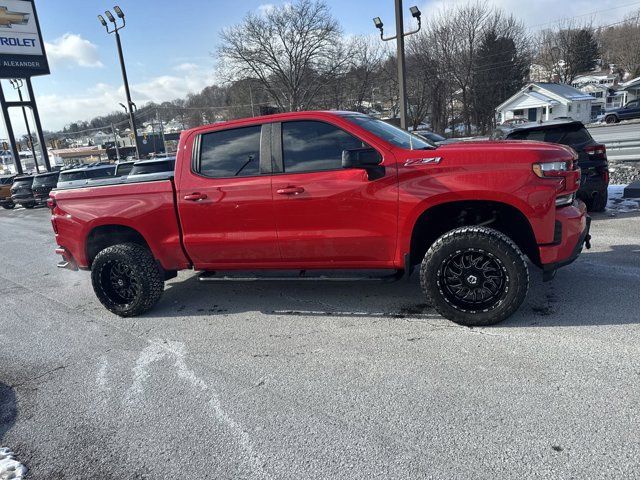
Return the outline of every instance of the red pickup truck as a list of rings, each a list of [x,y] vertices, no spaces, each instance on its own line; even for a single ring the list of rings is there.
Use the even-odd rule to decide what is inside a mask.
[[[161,297],[165,280],[186,268],[202,271],[201,280],[283,279],[282,270],[301,280],[394,280],[409,276],[418,264],[422,289],[440,314],[456,322],[469,326],[496,324],[516,311],[526,296],[529,280],[527,259],[543,270],[546,281],[552,278],[557,268],[572,262],[589,242],[589,218],[582,203],[574,198],[581,176],[573,149],[547,143],[515,141],[458,143],[436,147],[427,141],[372,117],[352,112],[295,112],[228,122],[187,130],[181,135],[174,172],[162,176],[52,191],[50,205],[61,268],[90,270],[95,294],[107,309],[121,316],[134,316],[149,310]]]

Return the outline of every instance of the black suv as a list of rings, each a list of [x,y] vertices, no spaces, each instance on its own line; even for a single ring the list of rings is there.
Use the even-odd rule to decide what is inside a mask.
[[[11,188],[11,195],[13,202],[26,208],[32,208],[37,204],[33,195],[32,186],[35,177],[28,175],[24,176],[16,177]]]
[[[33,181],[32,188],[34,198],[37,204],[45,204],[48,200],[50,191],[56,187],[58,182],[59,172],[50,172],[48,173],[40,174],[35,176]]]
[[[584,201],[589,211],[601,212],[605,210],[608,199],[609,172],[605,145],[596,142],[581,121],[555,121],[543,123],[533,123],[522,125],[517,125],[512,128],[499,127],[494,134],[494,138],[501,138],[511,140],[533,140],[560,144],[572,147],[578,153],[578,164],[582,171],[581,186],[577,193],[578,198]]]

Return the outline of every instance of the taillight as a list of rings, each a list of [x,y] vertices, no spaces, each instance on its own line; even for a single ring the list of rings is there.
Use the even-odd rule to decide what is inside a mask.
[[[55,198],[49,197],[47,200],[47,205],[51,212],[53,213],[53,211],[55,208],[57,204]]]
[[[584,148],[585,153],[586,153],[591,157],[601,157],[605,159],[606,159],[606,146],[601,144],[597,144],[595,145],[591,145]]]

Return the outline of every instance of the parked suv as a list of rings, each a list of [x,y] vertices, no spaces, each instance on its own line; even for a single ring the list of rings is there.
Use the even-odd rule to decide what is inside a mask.
[[[52,189],[56,188],[59,176],[59,172],[48,172],[50,173],[40,174],[35,176],[33,181],[32,188],[34,198],[37,204],[45,204]]]
[[[32,208],[36,206],[36,201],[33,195],[32,186],[35,177],[28,175],[22,176],[16,177],[11,188],[11,196],[14,203],[21,205],[26,208]]]
[[[8,209],[12,209],[16,206],[11,197],[11,188],[15,175],[11,175],[7,176],[0,176],[0,204],[3,208]]]
[[[608,199],[609,172],[605,145],[599,143],[594,140],[588,131],[580,121],[567,121],[562,120],[543,123],[532,123],[517,126],[510,130],[500,129],[505,139],[514,140],[534,140],[560,144],[572,147],[578,154],[578,165],[582,171],[581,185],[577,193],[578,198],[585,202],[589,211],[601,212],[605,210]]]
[[[115,173],[116,165],[105,165],[89,166],[61,171],[58,180],[57,188],[65,188],[83,186],[87,184],[88,180],[92,179],[113,177]]]
[[[608,110],[605,112],[604,117],[605,122],[609,124],[616,123],[622,120],[634,119],[635,118],[640,118],[640,99],[636,99],[627,103],[624,107]]]

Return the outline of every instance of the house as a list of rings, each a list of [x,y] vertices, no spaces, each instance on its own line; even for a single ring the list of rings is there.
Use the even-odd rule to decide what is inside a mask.
[[[606,109],[617,108],[620,97],[615,87],[610,87],[605,84],[595,83],[587,83],[589,84],[584,84],[578,89],[584,93],[591,95],[593,99],[591,107],[591,117],[593,121],[595,119],[600,115],[604,113]]]
[[[569,85],[564,84],[536,82],[527,85],[496,108],[499,124],[515,117],[523,117],[532,122],[541,122],[551,120],[560,117],[570,117],[588,124],[591,119],[591,105],[594,97]]]
[[[635,78],[627,81],[618,85],[618,89],[616,90],[616,94],[620,96],[621,102],[621,106],[622,106],[629,102],[640,98],[640,76]]]
[[[572,82],[572,86],[579,89],[587,85],[602,85],[610,87],[617,85],[618,81],[618,75],[607,72],[593,72],[588,74],[587,74],[576,77]]]

